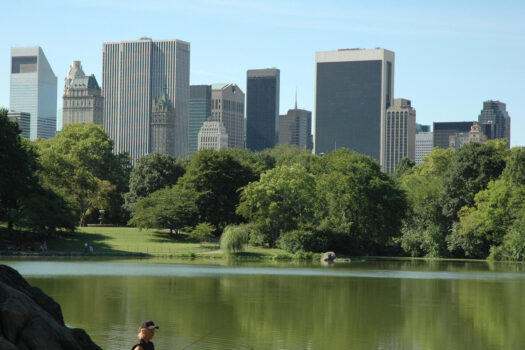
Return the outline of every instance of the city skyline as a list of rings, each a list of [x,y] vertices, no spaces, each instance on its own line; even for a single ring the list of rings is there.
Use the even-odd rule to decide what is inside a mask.
[[[246,92],[245,71],[254,67],[279,67],[281,74],[280,115],[284,113],[294,105],[296,87],[300,106],[314,112],[315,52],[357,47],[371,49],[379,46],[396,52],[395,96],[410,99],[418,112],[417,123],[425,123],[476,120],[484,100],[498,100],[505,103],[512,120],[511,146],[525,145],[525,109],[522,82],[525,78],[525,71],[520,62],[525,46],[521,39],[525,26],[521,18],[525,12],[525,3],[511,0],[501,7],[477,2],[430,4],[375,2],[371,4],[342,4],[333,0],[321,4],[310,1],[283,3],[278,2],[196,1],[191,4],[161,1],[150,3],[116,1],[109,3],[98,1],[88,2],[33,2],[34,13],[23,12],[20,4],[12,3],[0,5],[2,12],[7,13],[3,40],[0,44],[0,82],[0,106],[9,107],[9,52],[11,47],[38,45],[42,47],[59,81],[63,81],[72,60],[81,60],[85,71],[95,74],[97,81],[102,82],[102,42],[137,40],[144,35],[159,40],[178,38],[192,43],[190,84],[209,84],[217,82],[233,82]],[[64,31],[61,24],[68,13],[81,13],[87,17],[99,18],[101,13],[110,11],[112,15],[112,29],[109,33],[104,26],[76,27],[74,31]],[[236,45],[226,46],[214,37],[229,37]],[[449,107],[445,116],[435,106],[446,101]],[[25,26],[16,26],[23,18]]]

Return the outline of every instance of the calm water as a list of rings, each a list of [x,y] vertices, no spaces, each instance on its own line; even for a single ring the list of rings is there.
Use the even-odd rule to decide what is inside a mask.
[[[36,261],[10,260],[0,262],[14,267],[34,285],[39,287],[61,304],[66,323],[70,326],[84,328],[103,349],[128,349],[136,336],[138,325],[145,319],[152,319],[161,327],[154,339],[157,350],[177,349],[404,349],[459,349],[525,349],[525,264],[489,264],[482,262],[434,262],[412,261],[350,263],[331,267],[300,265],[281,265],[277,266],[256,264],[216,265],[165,260],[146,261]]]

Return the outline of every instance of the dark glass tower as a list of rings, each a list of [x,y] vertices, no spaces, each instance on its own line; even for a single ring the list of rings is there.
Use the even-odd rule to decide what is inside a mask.
[[[191,85],[190,90],[189,124],[188,136],[189,154],[187,155],[191,156],[198,151],[198,134],[205,121],[211,116],[211,98],[212,92],[211,85]]]
[[[433,137],[433,147],[439,147],[444,149],[449,148],[449,137],[457,133],[468,133],[475,122],[469,121],[464,121],[462,122],[434,122],[433,125],[434,134]]]
[[[506,104],[499,101],[488,100],[483,103],[483,109],[482,109],[478,119],[479,122],[485,124],[494,124],[494,135],[488,139],[493,139],[506,138],[510,144],[510,117],[506,109]]]
[[[367,50],[357,49],[346,49],[336,51],[316,53],[316,92],[314,144],[314,150],[316,154],[326,153],[342,147],[373,157],[382,164],[384,163],[385,126],[385,111],[392,104],[394,81],[394,52],[382,49]]]
[[[247,123],[246,142],[247,148],[254,151],[258,151],[276,146],[278,140],[279,112],[279,99],[280,73],[279,69],[274,68],[270,69],[247,70],[247,101],[246,105],[247,117]]]

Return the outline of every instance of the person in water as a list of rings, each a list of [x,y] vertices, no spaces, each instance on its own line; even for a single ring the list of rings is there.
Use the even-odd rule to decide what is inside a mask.
[[[143,322],[139,329],[138,338],[137,342],[132,346],[131,350],[154,350],[154,345],[151,340],[155,333],[155,329],[159,329],[159,327],[155,325],[153,321],[149,320]]]

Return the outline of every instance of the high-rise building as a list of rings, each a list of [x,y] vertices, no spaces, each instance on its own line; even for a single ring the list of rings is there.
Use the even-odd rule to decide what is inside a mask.
[[[133,161],[151,152],[151,136],[152,102],[154,98],[159,98],[165,89],[169,100],[173,105],[175,112],[175,145],[174,156],[183,158],[187,156],[188,150],[188,122],[190,91],[189,83],[190,43],[179,40],[152,40],[148,38],[143,38],[137,41],[128,41],[108,43],[103,43],[103,77],[104,111],[103,124],[110,137],[115,141],[115,153],[129,152]]]
[[[210,149],[219,150],[228,148],[228,135],[225,128],[223,124],[220,120],[211,117],[210,119],[204,122],[199,132],[198,137],[198,149]]]
[[[86,76],[82,69],[80,61],[73,61],[68,74],[65,79],[63,101],[63,106],[62,115],[63,125],[74,123],[90,123],[102,125],[103,111],[103,97],[99,86],[94,75]]]
[[[382,166],[382,170],[388,173],[394,173],[401,159],[407,158],[415,162],[415,145],[416,111],[411,105],[411,101],[406,99],[394,99],[393,104],[387,109],[385,127],[385,149],[383,152],[385,156],[385,160]]]
[[[236,84],[230,83],[224,84],[212,84],[212,115],[214,119],[221,120],[228,135],[228,148],[245,148],[245,129],[244,110],[245,96],[243,92]]]
[[[9,113],[8,111],[8,116],[9,120],[13,122],[17,122],[19,127],[22,131],[21,136],[25,137],[26,138],[30,138],[30,127],[31,117],[29,113],[21,112],[16,112],[10,111]]]
[[[54,137],[56,130],[57,96],[57,78],[54,74],[52,69],[43,52],[40,47],[16,47],[11,49],[10,101],[10,110],[16,112],[25,112],[30,114],[30,139],[34,140],[38,137],[46,139]]]
[[[259,151],[268,148],[274,147],[278,142],[280,78],[280,73],[279,69],[274,68],[270,69],[247,70],[247,94],[246,111],[247,117],[246,144],[247,148],[253,151]]]
[[[484,101],[482,110],[478,118],[478,122],[485,124],[492,124],[495,126],[494,130],[495,134],[488,138],[491,139],[495,139],[506,138],[510,144],[510,117],[506,109],[506,104],[499,101],[490,100],[488,101]]]
[[[433,132],[427,131],[421,131],[416,133],[415,138],[415,164],[419,164],[422,163],[422,159],[428,154],[432,152],[433,148]]]
[[[472,121],[465,121],[461,122],[433,122],[433,147],[437,147],[445,149],[449,147],[449,139],[451,135],[455,135],[457,133],[465,132],[469,132],[474,122]]]
[[[464,145],[473,142],[482,143],[487,142],[488,138],[483,131],[482,125],[478,123],[474,122],[469,132],[460,132],[449,136],[449,147],[456,149],[460,148]]]
[[[198,134],[203,124],[211,115],[212,88],[211,85],[191,85],[190,88],[189,125],[188,137],[189,157],[198,151]]]
[[[344,49],[342,50],[316,53],[316,79],[314,129],[314,153],[319,154],[326,153],[334,150],[343,147],[371,156],[383,164],[385,160],[384,153],[385,134],[384,125],[386,109],[392,104],[394,92],[394,74],[395,56],[394,52],[383,49],[366,50],[362,49]]]
[[[164,90],[159,98],[154,98],[152,105],[151,136],[151,153],[160,153],[175,156],[175,118],[176,120],[175,111],[173,105],[169,99],[165,90]]]
[[[424,125],[416,123],[416,133],[425,132],[430,132],[430,125]]]
[[[297,100],[294,109],[289,109],[286,115],[281,115],[279,119],[279,144],[290,144],[297,145],[298,147],[310,150],[312,149],[312,140],[311,127],[312,113],[309,111],[297,108]]]

